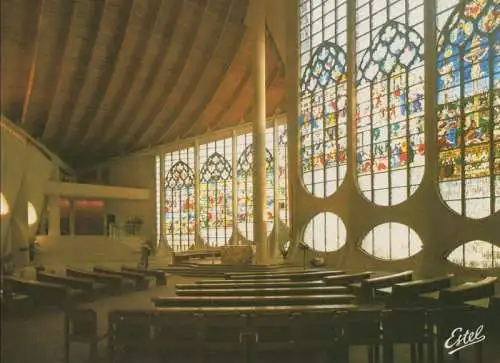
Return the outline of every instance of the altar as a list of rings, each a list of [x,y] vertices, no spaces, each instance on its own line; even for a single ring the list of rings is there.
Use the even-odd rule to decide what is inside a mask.
[[[253,261],[253,257],[255,252],[251,245],[226,245],[220,247],[221,254],[220,258],[222,264],[235,265],[250,265]]]

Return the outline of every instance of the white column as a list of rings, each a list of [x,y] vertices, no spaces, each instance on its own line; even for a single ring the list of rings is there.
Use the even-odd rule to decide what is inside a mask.
[[[232,196],[232,213],[233,217],[232,230],[232,244],[239,244],[238,221],[238,206],[237,183],[237,134],[235,130],[233,130],[232,135]]]
[[[195,184],[194,188],[195,198],[195,244],[196,248],[200,247],[201,248],[200,244],[201,240],[200,235],[200,205],[199,201],[200,197],[200,167],[199,144],[199,140],[195,138],[194,149],[194,170],[195,178],[194,182]]]
[[[266,155],[265,151],[266,131],[266,71],[265,64],[266,60],[265,51],[266,44],[265,21],[265,0],[254,0],[253,35],[253,75],[252,73],[254,91],[253,108],[253,167],[254,173],[253,178],[254,216],[254,240],[256,243],[256,264],[266,264],[268,257],[268,247],[266,221]]]
[[[60,212],[59,197],[52,195],[48,197],[48,223],[49,221],[48,234],[49,236],[54,237],[60,236]]]
[[[75,234],[76,213],[75,208],[75,201],[74,199],[70,199],[69,204],[69,232],[70,236],[74,236]],[[104,226],[106,226],[106,220],[104,216]]]

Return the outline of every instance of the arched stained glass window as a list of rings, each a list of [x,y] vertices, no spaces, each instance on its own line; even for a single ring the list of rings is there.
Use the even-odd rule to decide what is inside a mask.
[[[278,195],[275,199],[279,202],[279,214],[280,220],[287,224],[289,220],[288,215],[289,215],[288,194],[288,167],[287,160],[288,152],[287,129],[286,125],[280,125],[277,128],[278,141],[277,139],[278,146],[277,144],[278,155],[276,156],[277,160],[278,174]]]
[[[300,5],[300,57],[301,69],[300,92],[300,113],[299,117],[300,133],[300,149],[303,181],[308,191],[318,197],[325,197],[334,193],[343,181],[346,173],[347,125],[347,104],[346,71],[347,58],[344,49],[346,41],[346,0],[319,1],[307,0]]]
[[[244,134],[237,137],[238,152],[239,156],[237,166],[237,196],[238,200],[237,204],[238,212],[238,227],[243,236],[249,240],[253,240],[253,229],[254,225],[253,212],[253,207],[254,203],[253,196],[253,155],[252,134]],[[271,233],[274,221],[274,162],[272,153],[269,151],[273,145],[273,128],[266,129],[266,183],[267,205],[267,214],[266,218],[267,224],[267,235]]]
[[[403,259],[411,257],[417,253],[422,249],[422,242],[420,238],[413,229],[403,224],[392,222],[391,222],[378,225],[365,236],[362,242],[361,247],[365,252],[377,258],[385,260],[392,260]]]
[[[476,268],[480,268],[484,269],[489,268],[500,268],[500,247],[488,242],[479,240],[470,241],[456,248],[448,255],[447,259],[452,262],[463,267]]]
[[[227,244],[231,238],[232,232],[233,215],[232,208],[232,141],[230,138],[208,143],[200,146],[200,207],[200,236],[205,242],[212,246],[219,246]]]
[[[438,81],[437,86],[437,117],[439,160],[439,188],[443,199],[450,208],[459,214],[472,218],[484,218],[500,210],[500,29],[499,4],[497,0],[467,0],[460,3],[450,15],[438,39],[437,60]]]
[[[412,195],[422,180],[424,169],[424,119],[423,0],[407,1],[393,1],[389,4],[380,0],[359,1],[356,13],[357,45],[357,109],[355,119],[357,130],[357,171],[359,188],[367,199],[379,205],[395,205],[404,201]]]
[[[171,153],[165,155],[165,169],[167,172],[165,178],[165,203],[164,207],[165,219],[165,233],[166,239],[170,246],[176,251],[181,251],[189,249],[195,243],[195,209],[194,194],[195,176],[193,171],[194,157],[194,152],[193,148],[190,148]]]

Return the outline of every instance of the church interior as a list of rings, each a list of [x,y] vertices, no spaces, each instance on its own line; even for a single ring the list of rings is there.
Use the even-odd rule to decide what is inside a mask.
[[[500,363],[500,0],[1,0],[1,361],[8,363],[251,363]]]

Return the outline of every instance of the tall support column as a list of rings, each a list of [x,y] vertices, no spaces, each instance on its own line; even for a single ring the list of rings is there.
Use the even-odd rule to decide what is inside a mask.
[[[237,134],[235,130],[233,130],[232,135],[232,191],[232,219],[232,244],[236,245],[239,244],[238,221],[238,206],[237,183]]]
[[[50,195],[48,198],[48,213],[49,217],[48,236],[55,237],[60,236],[60,211],[59,198],[58,196]]]
[[[266,60],[265,5],[265,0],[253,0],[254,4],[253,25],[253,74],[252,74],[254,90],[253,105],[253,168],[254,172],[253,181],[254,213],[253,212],[254,224],[254,240],[256,243],[256,264],[266,264],[268,257],[268,247],[266,221],[266,155],[265,151],[266,131],[266,69],[265,64]]]
[[[274,117],[273,124],[273,183],[274,208],[273,212],[274,218],[273,238],[269,250],[271,259],[274,260],[277,255],[277,251],[280,241],[279,242],[280,234],[280,203],[282,196],[280,193],[279,184],[279,169],[280,165],[279,160],[279,141],[278,126],[277,117]]]
[[[75,234],[75,223],[76,219],[75,206],[75,200],[73,199],[72,198],[69,202],[69,232],[70,236],[74,236]],[[106,221],[104,218],[104,224],[106,227]]]
[[[200,196],[200,168],[199,145],[199,140],[195,138],[194,149],[194,170],[195,178],[194,182],[195,206],[195,246],[196,248],[200,247],[201,242],[200,233],[200,202],[199,204]]]
[[[162,150],[159,154],[159,187],[160,191],[159,204],[160,202],[159,211],[159,232],[158,230],[159,238],[159,246],[163,246],[166,250],[165,223],[165,215],[164,211],[165,207],[165,173],[166,175],[165,166],[165,154]]]

